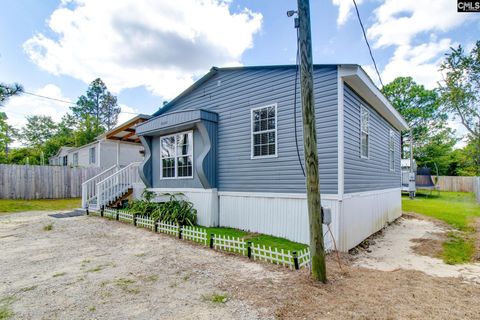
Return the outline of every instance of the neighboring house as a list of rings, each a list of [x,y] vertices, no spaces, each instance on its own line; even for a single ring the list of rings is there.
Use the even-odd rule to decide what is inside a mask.
[[[62,146],[55,155],[49,158],[49,165],[54,165],[67,166],[68,164],[68,152],[74,147],[70,147]]]
[[[58,165],[78,167],[95,167],[108,168],[114,165],[125,166],[131,163],[143,160],[143,147],[140,143],[138,138],[135,134],[135,125],[150,118],[150,116],[144,115],[139,115],[132,119],[101,135],[94,141],[90,143],[76,148],[66,147],[62,147],[57,154],[49,159],[50,165]]]
[[[279,236],[303,243],[309,243],[309,227],[306,197],[305,179],[300,163],[304,166],[300,88],[296,66],[260,66],[258,67],[214,68],[184,92],[157,111],[151,119],[137,126],[136,131],[145,149],[145,159],[139,166],[139,174],[147,188],[158,193],[178,192],[194,203],[197,210],[199,224],[207,226],[224,226]],[[406,122],[381,93],[359,65],[314,65],[314,89],[321,197],[322,206],[332,209],[331,231],[335,236],[338,249],[345,251],[353,247],[401,215],[400,131],[409,129]],[[101,197],[97,207],[113,201],[100,190]],[[129,189],[133,184],[134,194],[139,195],[144,184],[129,183]],[[333,248],[331,238],[326,235],[326,247]],[[129,181],[137,179],[132,176]]]

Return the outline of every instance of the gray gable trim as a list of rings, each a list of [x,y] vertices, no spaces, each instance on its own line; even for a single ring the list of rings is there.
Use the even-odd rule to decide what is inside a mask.
[[[174,112],[159,116],[154,118],[137,126],[136,130],[136,134],[140,136],[145,135],[153,135],[161,133],[166,133],[172,130],[174,131],[180,131],[182,127],[186,127],[197,122],[201,122],[202,120],[217,123],[218,121],[218,115],[214,112],[203,110],[187,110],[185,111]]]
[[[357,65],[339,65],[339,73],[342,79],[376,110],[381,115],[398,130],[401,131],[408,130],[409,126],[399,113],[389,102],[376,86],[363,69]]]

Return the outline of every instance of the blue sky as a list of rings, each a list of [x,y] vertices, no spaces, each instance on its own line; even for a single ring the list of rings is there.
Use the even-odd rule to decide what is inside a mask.
[[[296,36],[292,18],[287,18],[285,11],[296,8],[296,1],[268,0],[261,1],[245,0],[218,1],[214,0],[143,1],[127,0],[107,1],[85,0],[24,0],[20,1],[4,1],[0,15],[0,81],[8,83],[17,82],[23,84],[26,91],[74,102],[85,91],[89,82],[100,76],[117,96],[123,112],[120,120],[126,120],[134,113],[152,113],[166,100],[170,100],[206,72],[211,66],[290,64],[295,62]],[[462,14],[456,12],[456,0],[357,0],[359,7],[384,83],[388,83],[397,76],[410,76],[431,89],[441,77],[437,66],[450,46],[461,44],[469,48],[480,33],[480,14]],[[364,40],[350,0],[311,0],[311,7],[314,63],[359,63],[376,79]],[[4,108],[13,124],[22,126],[26,114],[47,114],[58,120],[68,109],[68,104],[25,95],[10,100]],[[458,129],[456,122],[452,120],[452,126]]]

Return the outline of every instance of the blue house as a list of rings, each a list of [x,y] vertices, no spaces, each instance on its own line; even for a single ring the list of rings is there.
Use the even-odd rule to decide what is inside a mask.
[[[136,126],[136,132],[145,149],[145,159],[138,167],[142,183],[136,185],[139,190],[145,186],[159,194],[167,192],[180,192],[195,205],[198,211],[198,220],[201,225],[230,227],[279,236],[303,243],[309,242],[305,181],[303,170],[303,135],[299,79],[294,66],[266,66],[223,68],[214,68],[189,88],[156,112],[151,119]],[[401,215],[400,131],[408,129],[406,122],[381,93],[359,65],[314,65],[314,86],[321,195],[322,205],[332,210],[332,229],[339,250],[348,250]],[[331,248],[331,238],[327,236],[326,245]]]

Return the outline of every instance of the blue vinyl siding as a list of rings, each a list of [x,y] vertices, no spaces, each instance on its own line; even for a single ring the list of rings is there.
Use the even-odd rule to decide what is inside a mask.
[[[229,70],[220,70],[212,77],[187,95],[177,101],[165,114],[185,110],[203,109],[218,113],[217,178],[219,191],[270,192],[301,193],[305,192],[305,180],[299,164],[295,145],[293,116],[295,68],[265,68]],[[337,102],[337,66],[317,66],[314,71],[315,98],[320,171],[321,193],[336,194],[338,189],[337,180],[338,149],[337,144]],[[278,158],[251,159],[251,108],[264,106],[277,103]],[[302,120],[301,116],[300,89],[298,85],[297,92],[297,131],[301,157],[303,162]]]
[[[365,102],[349,87],[345,84],[344,105],[344,166],[345,182],[344,189],[345,193],[350,193],[401,187],[400,157],[400,134],[398,130],[393,127],[371,107]],[[369,159],[362,159],[360,156],[360,106],[362,105],[370,112]],[[392,173],[389,166],[389,138],[390,130],[393,130],[395,138],[395,169]]]

